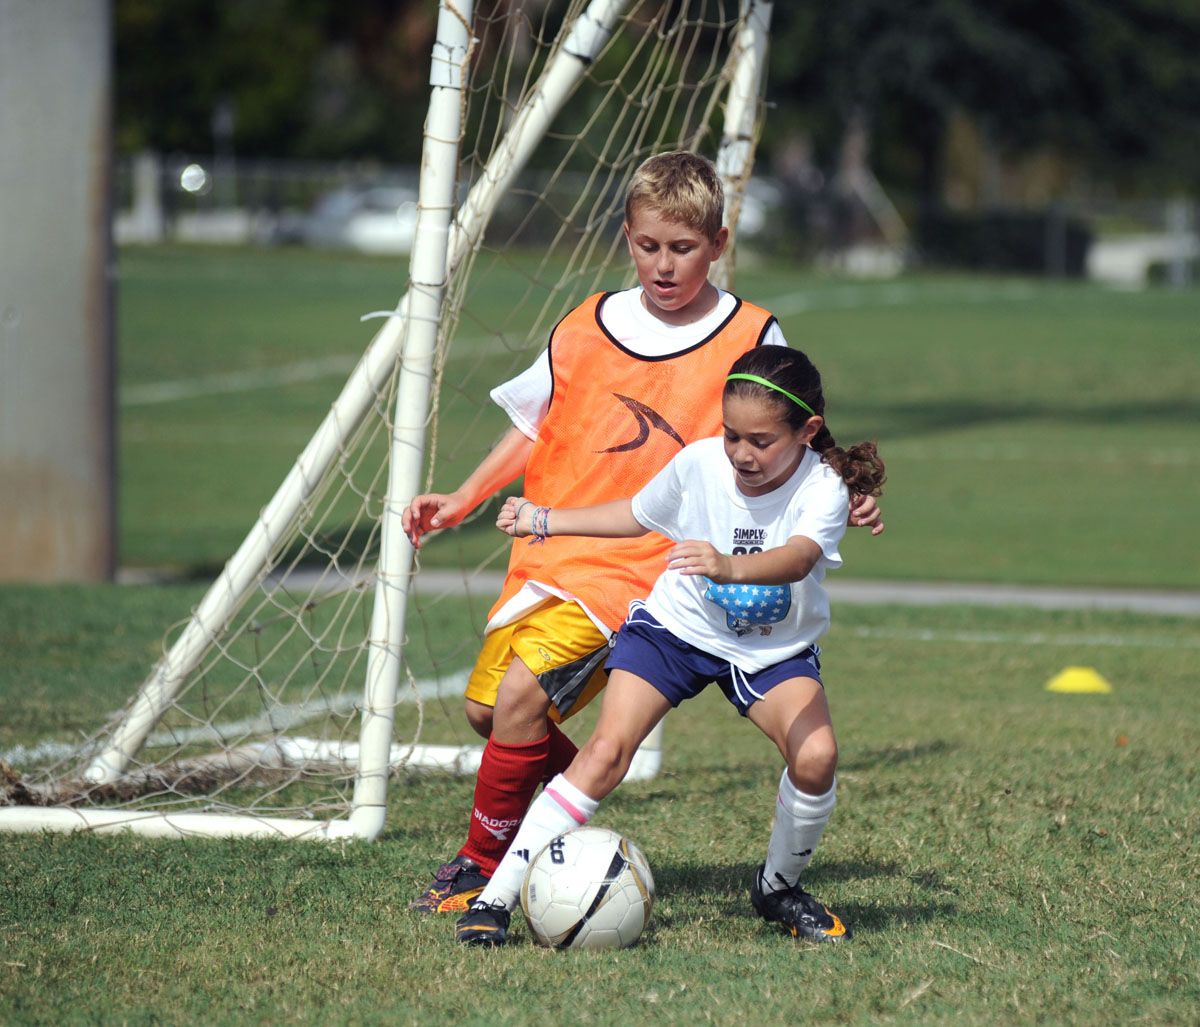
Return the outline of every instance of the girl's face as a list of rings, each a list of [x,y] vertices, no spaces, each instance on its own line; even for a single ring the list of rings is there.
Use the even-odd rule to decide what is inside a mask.
[[[760,398],[733,395],[723,400],[724,442],[725,453],[735,472],[735,478],[739,491],[748,496],[765,495],[786,482],[800,464],[809,443],[824,423],[821,416],[812,416],[799,428],[793,428],[784,420],[781,404]]]
[[[710,268],[724,250],[728,235],[728,230],[722,226],[715,240],[708,239],[700,232],[642,206],[635,206],[632,217],[624,226],[624,232],[643,292],[644,300],[649,311],[665,323],[679,325],[692,323],[710,311],[716,300],[716,289],[707,283]]]

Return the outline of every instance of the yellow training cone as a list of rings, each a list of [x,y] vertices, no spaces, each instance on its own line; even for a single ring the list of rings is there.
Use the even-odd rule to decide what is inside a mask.
[[[1106,694],[1112,692],[1112,685],[1093,668],[1085,667],[1067,667],[1049,681],[1044,688],[1049,691],[1062,693],[1083,694]]]

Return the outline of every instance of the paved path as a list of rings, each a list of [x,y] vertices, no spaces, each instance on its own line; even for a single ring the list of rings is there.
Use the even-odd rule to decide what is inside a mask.
[[[825,584],[834,603],[929,605],[1023,606],[1044,609],[1085,609],[1118,610],[1200,618],[1200,592],[1179,592],[1002,585],[858,580],[829,578]],[[487,572],[468,577],[453,571],[425,570],[417,578],[417,590],[440,593],[466,591],[486,597],[498,594],[502,578],[499,572]]]
[[[1043,609],[1088,609],[1125,611],[1186,617],[1200,617],[1200,592],[926,582],[880,581],[830,578],[825,583],[834,603],[889,604],[924,606],[945,605],[1016,606]],[[466,592],[485,599],[493,598],[501,589],[502,573],[490,571],[471,575],[456,571],[426,569],[416,578],[416,590],[435,595]],[[118,573],[118,581],[128,584],[163,583],[179,579],[152,570],[124,569]],[[311,587],[309,572],[301,570],[293,573],[291,580],[297,588]]]

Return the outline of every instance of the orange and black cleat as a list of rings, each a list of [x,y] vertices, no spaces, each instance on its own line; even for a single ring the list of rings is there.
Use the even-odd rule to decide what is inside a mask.
[[[484,946],[498,946],[506,943],[511,913],[502,903],[489,904],[476,899],[470,905],[467,912],[462,915],[456,923],[455,938],[460,943]]]
[[[488,880],[477,863],[464,856],[460,855],[439,867],[431,884],[408,908],[427,913],[464,913],[472,901],[482,892]]]
[[[852,930],[816,898],[797,885],[788,885],[779,874],[775,875],[781,888],[772,891],[764,887],[763,875],[765,868],[763,864],[756,872],[751,888],[751,899],[756,912],[767,921],[779,923],[792,937],[821,942],[840,942],[852,937]]]

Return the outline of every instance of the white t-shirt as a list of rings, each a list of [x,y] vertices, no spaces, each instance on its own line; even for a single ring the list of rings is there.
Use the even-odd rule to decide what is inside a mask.
[[[676,541],[704,539],[726,554],[753,552],[783,545],[792,536],[803,535],[819,545],[822,555],[805,579],[785,585],[718,585],[702,575],[684,575],[668,568],[659,577],[644,605],[655,618],[678,637],[748,673],[764,669],[814,644],[829,627],[829,601],[822,584],[827,570],[842,565],[838,545],[846,529],[849,507],[848,491],[841,477],[810,448],[789,480],[769,494],[751,497],[740,492],[719,436],[689,444],[632,499],[632,513],[639,523]]]
[[[638,286],[608,295],[600,307],[599,318],[606,331],[624,348],[640,356],[658,358],[684,352],[709,336],[731,315],[737,303],[736,297],[721,289],[714,309],[699,321],[679,326],[665,323],[653,315],[642,303],[642,288]],[[535,439],[540,425],[547,413],[552,394],[553,378],[548,349],[543,351],[526,371],[490,391],[491,398],[506,411],[515,427],[531,439]],[[786,340],[777,322],[772,322],[762,340],[763,344],[786,345]]]

